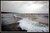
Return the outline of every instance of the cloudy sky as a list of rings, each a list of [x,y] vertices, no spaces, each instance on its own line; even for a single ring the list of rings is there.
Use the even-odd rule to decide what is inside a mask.
[[[1,1],[1,11],[6,12],[10,12],[23,13],[49,13],[49,2],[47,1]]]

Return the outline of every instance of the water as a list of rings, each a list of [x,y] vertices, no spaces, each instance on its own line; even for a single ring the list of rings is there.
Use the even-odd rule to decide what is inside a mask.
[[[48,30],[49,27],[45,25],[43,27],[43,24],[39,24],[39,22],[33,21],[28,18],[24,18],[21,20],[17,22],[19,22],[19,26],[20,26],[22,30],[27,30],[27,32],[49,32],[49,28]]]

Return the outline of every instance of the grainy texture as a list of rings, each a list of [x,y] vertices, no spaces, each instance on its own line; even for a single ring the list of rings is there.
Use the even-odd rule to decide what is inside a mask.
[[[34,21],[35,20],[36,21],[37,18],[37,21],[40,21],[39,19],[43,20],[44,23],[44,20],[46,20],[46,21],[48,20],[47,18],[46,19],[44,19],[43,18],[41,19],[41,17],[43,17],[44,15],[42,15],[40,14],[40,15],[33,15],[33,14],[31,15],[31,14],[14,14],[12,13],[12,14],[2,14],[2,31],[26,31],[26,30],[22,30],[21,27],[18,26],[21,23],[18,23],[18,21],[22,20],[23,18],[26,18],[24,21],[21,21],[25,23],[25,21],[27,22],[30,22],[31,23],[30,20]],[[27,17],[29,20],[28,21],[26,21]],[[16,15],[16,16],[13,16]],[[40,16],[40,19],[39,16]],[[22,18],[21,18],[22,17]],[[46,19],[47,19],[47,20]],[[42,22],[42,21],[41,21]],[[48,23],[48,22],[47,22]],[[26,24],[25,24],[26,25]]]

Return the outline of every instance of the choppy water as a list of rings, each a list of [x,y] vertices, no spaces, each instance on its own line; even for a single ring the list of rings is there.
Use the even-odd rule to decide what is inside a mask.
[[[39,24],[39,23],[35,21],[31,21],[31,20],[27,18],[23,18],[22,20],[18,21],[19,22],[19,26],[20,26],[22,30],[27,30],[27,32],[49,32],[49,27],[44,24]]]

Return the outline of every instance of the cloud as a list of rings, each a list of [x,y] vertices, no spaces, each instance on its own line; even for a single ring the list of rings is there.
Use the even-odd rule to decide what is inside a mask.
[[[49,2],[47,1],[2,1],[1,4],[1,11],[5,11],[8,12],[6,11],[10,12],[23,13],[49,13],[49,8],[48,10],[49,6]]]

